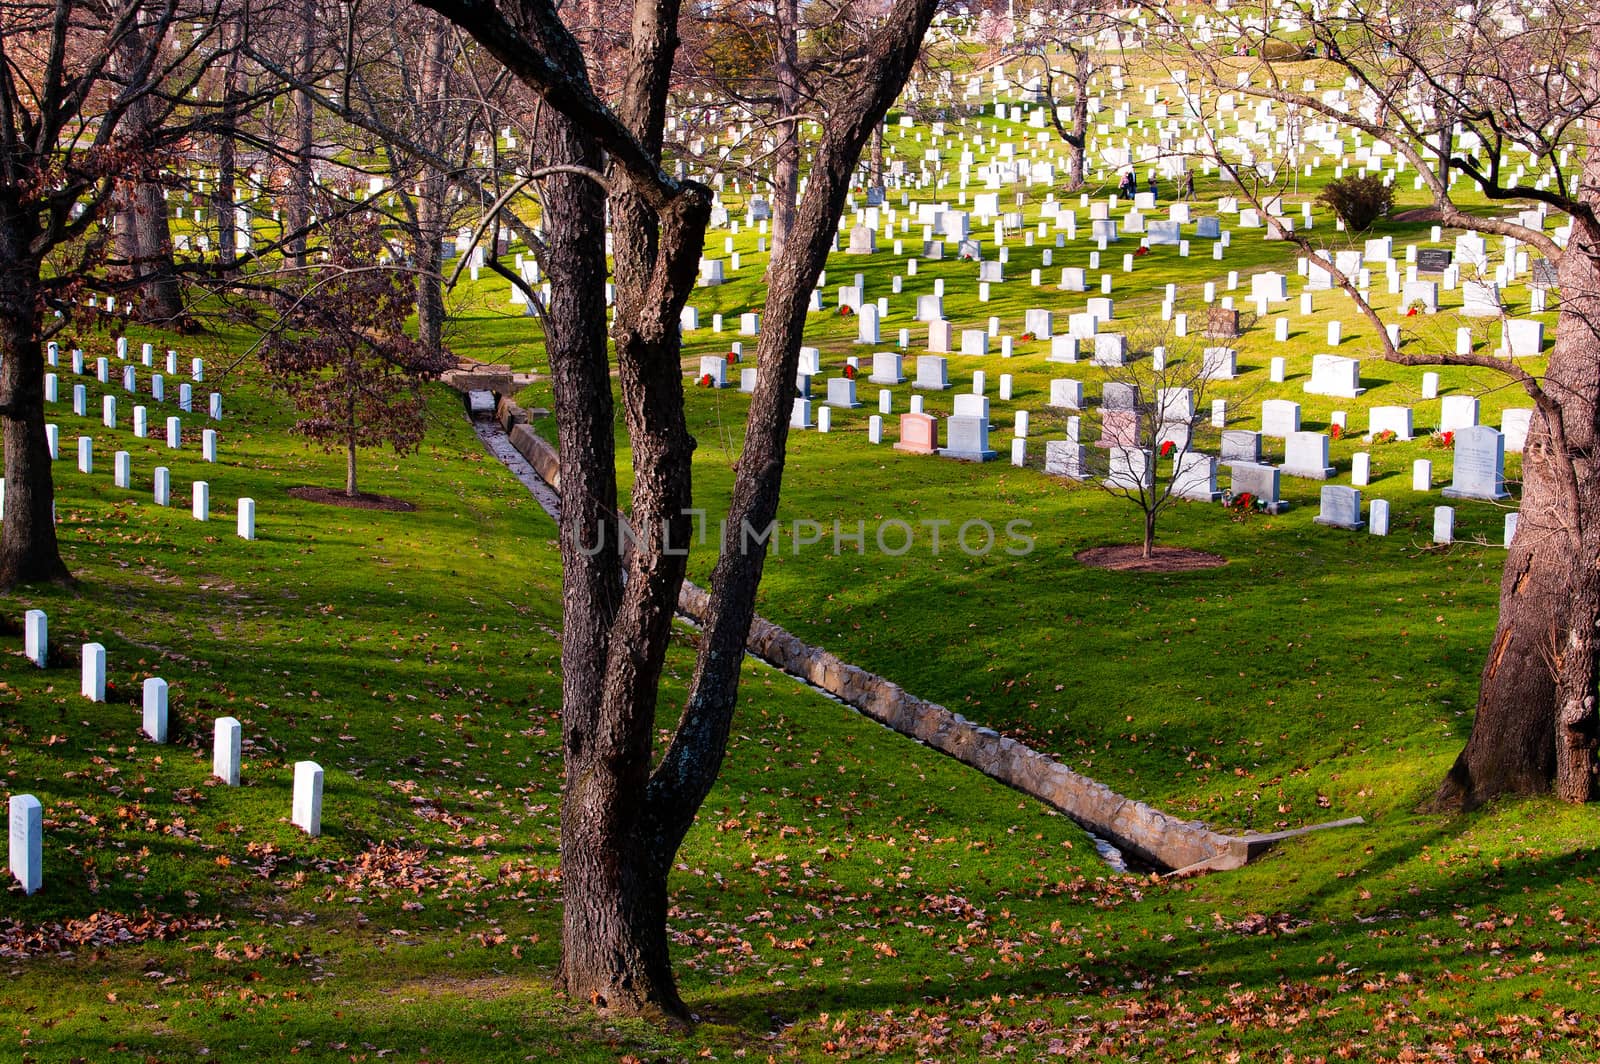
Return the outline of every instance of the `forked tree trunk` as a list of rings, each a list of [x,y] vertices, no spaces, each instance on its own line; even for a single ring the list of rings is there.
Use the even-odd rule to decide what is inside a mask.
[[[1600,490],[1589,452],[1596,442],[1596,400],[1600,393],[1600,224],[1575,216],[1569,245],[1559,264],[1561,308],[1543,387],[1562,405],[1564,440],[1552,439],[1552,427],[1542,412],[1534,415],[1523,457],[1523,487],[1518,528],[1503,570],[1499,618],[1481,677],[1477,711],[1469,740],[1430,803],[1436,808],[1469,809],[1499,795],[1545,793],[1561,768],[1563,798],[1586,801],[1591,790],[1577,781],[1593,776],[1594,621],[1600,596],[1595,546],[1600,532],[1590,530],[1600,519]],[[1600,143],[1590,144],[1581,181],[1590,202],[1600,205]],[[1576,456],[1577,504],[1564,502],[1562,447]]]
[[[562,666],[565,787],[561,811],[563,906],[561,984],[570,997],[606,1011],[680,1018],[687,1014],[672,977],[666,928],[667,878],[673,852],[647,824],[645,796],[651,757],[650,728],[636,725],[654,716],[656,679],[645,652],[666,638],[682,568],[662,574],[635,568],[623,590],[616,488],[612,390],[605,329],[605,198],[597,184],[581,176],[557,173],[544,181],[544,210],[564,223],[547,227],[544,258],[552,285],[545,326],[559,437],[564,620]],[[647,526],[646,513],[688,506],[687,449],[675,438],[685,457],[663,492],[661,447],[642,440],[635,461],[641,480],[634,492],[634,514]],[[630,431],[638,430],[643,408],[638,368],[642,311],[631,287],[618,283],[618,362],[625,370]],[[602,154],[591,138],[556,112],[546,111],[536,133],[543,158],[598,170]],[[619,237],[621,275],[647,269],[653,245],[636,204],[613,210]],[[656,352],[656,387],[681,385],[675,350]],[[614,632],[643,671],[613,667],[610,654]]]
[[[0,300],[0,429],[4,443],[4,520],[0,524],[0,590],[22,584],[70,578],[60,555],[55,526],[51,462],[45,433],[43,388],[44,363],[39,336],[38,299],[39,262],[29,257],[30,232],[26,218],[12,202],[0,201]]]

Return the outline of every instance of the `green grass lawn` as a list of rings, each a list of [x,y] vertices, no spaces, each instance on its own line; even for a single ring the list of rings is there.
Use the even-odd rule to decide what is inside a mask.
[[[47,821],[45,889],[0,901],[0,1059],[36,1061],[366,1061],[998,1059],[1599,1059],[1592,950],[1600,944],[1594,812],[1540,800],[1503,803],[1463,818],[1414,813],[1465,740],[1497,599],[1503,507],[1460,502],[1456,546],[1428,544],[1435,495],[1410,492],[1410,461],[1436,458],[1435,485],[1448,479],[1449,454],[1418,443],[1373,447],[1375,496],[1395,507],[1388,539],[1314,526],[1317,483],[1285,480],[1289,512],[1234,521],[1219,506],[1179,505],[1162,521],[1161,540],[1223,554],[1225,568],[1163,577],[1108,573],[1075,562],[1081,548],[1136,538],[1136,511],[1100,492],[1044,477],[1041,444],[1063,428],[1044,408],[1050,377],[1077,376],[1097,395],[1100,371],[1045,363],[1046,344],[1022,345],[1012,360],[951,358],[952,381],[1012,372],[1017,399],[995,405],[994,440],[1004,448],[1015,408],[1035,414],[1028,468],[919,459],[865,442],[877,388],[861,382],[864,407],[792,440],[781,518],[831,522],[1028,520],[1036,545],[1025,557],[917,548],[901,557],[785,545],[767,564],[760,611],[797,634],[972,718],[1024,739],[1129,795],[1225,829],[1270,830],[1361,814],[1368,826],[1307,836],[1239,872],[1183,881],[1112,874],[1071,821],[758,665],[747,665],[727,766],[678,858],[671,926],[683,994],[705,1022],[678,1033],[596,1018],[551,990],[558,955],[559,565],[552,524],[524,489],[480,448],[454,396],[438,388],[419,455],[362,455],[362,488],[414,502],[412,514],[331,508],[292,498],[289,487],[342,484],[343,463],[286,435],[292,415],[247,361],[224,373],[252,338],[226,332],[199,340],[149,339],[204,358],[226,396],[220,462],[200,461],[197,414],[178,453],[122,429],[52,409],[64,443],[55,471],[63,549],[78,583],[3,595],[0,612],[49,611],[54,667],[28,668],[18,635],[4,638],[0,754],[7,792],[39,795]],[[1302,387],[1331,317],[1345,322],[1344,353],[1371,355],[1371,332],[1340,295],[1324,294],[1281,346],[1263,322],[1241,339],[1236,424],[1254,427],[1260,399],[1297,398],[1310,428],[1344,409],[1354,430],[1332,448],[1343,484],[1370,406],[1414,402],[1424,429],[1438,404],[1417,400],[1420,372],[1368,361],[1357,401],[1304,395]],[[1122,275],[1120,250],[1105,257],[1129,321],[1155,310],[1145,293],[1170,280],[1196,317],[1201,283],[1276,264],[1294,277],[1283,246],[1239,230],[1225,263],[1162,248]],[[990,304],[976,303],[971,263],[925,264],[895,306],[947,279],[947,317],[974,328],[994,314],[1016,335],[1027,306],[1080,309],[1083,298],[1027,285],[1044,247],[1016,249]],[[726,504],[747,399],[734,391],[689,390],[699,502],[714,514]],[[486,279],[459,294],[458,349],[536,371],[543,356],[531,321],[507,314],[503,283]],[[288,825],[292,765],[306,758],[327,770],[323,836],[310,840]],[[762,256],[742,229],[745,264],[729,285],[695,294],[704,319],[760,308]],[[209,780],[211,720],[224,714],[244,722],[244,786]],[[172,743],[155,747],[138,734],[137,688],[151,674],[172,683]],[[1521,400],[1481,371],[1444,370],[1443,394],[1480,393],[1485,424]],[[830,261],[827,295],[859,271],[876,299],[895,270],[889,252]],[[77,647],[105,644],[113,690],[105,705],[78,697]],[[852,353],[854,323],[823,312],[810,333],[832,375]],[[684,628],[668,662],[663,723],[683,697],[695,636]],[[1454,315],[1406,320],[1412,344],[1453,343]],[[686,373],[735,337],[706,329],[688,336]],[[232,534],[237,498],[258,500],[258,542]],[[174,506],[154,507],[148,485],[157,463],[173,469]],[[97,472],[85,477],[70,458],[77,435],[95,437]],[[188,516],[189,484],[211,484],[212,522]],[[134,490],[111,487],[111,452],[131,452]],[[691,577],[704,580],[716,553],[708,543],[691,556]],[[1055,253],[1055,267],[1088,263],[1083,241]],[[1289,358],[1287,381],[1264,382],[1271,355]],[[106,336],[83,334],[90,355],[111,353]],[[884,321],[888,351],[906,311]],[[1391,225],[1399,245],[1429,234]],[[541,384],[523,402],[549,406]]]

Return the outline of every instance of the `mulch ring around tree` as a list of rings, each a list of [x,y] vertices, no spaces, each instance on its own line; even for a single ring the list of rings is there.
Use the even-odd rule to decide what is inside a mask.
[[[292,497],[311,502],[357,509],[397,512],[415,512],[415,504],[390,496],[368,493],[359,493],[352,497],[341,490],[323,487],[299,486],[286,489]]]
[[[1171,547],[1156,547],[1151,558],[1141,558],[1141,544],[1122,544],[1088,548],[1074,555],[1076,561],[1090,567],[1121,572],[1156,573],[1186,572],[1216,568],[1227,564],[1227,559],[1219,555],[1194,549]]]

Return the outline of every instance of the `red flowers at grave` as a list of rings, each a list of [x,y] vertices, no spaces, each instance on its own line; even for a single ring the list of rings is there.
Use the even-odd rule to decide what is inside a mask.
[[[1135,257],[1142,257],[1149,254],[1149,250],[1147,246],[1142,245],[1133,252]]]
[[[1033,342],[1036,338],[1032,332],[1024,332],[1020,338],[1020,342],[1026,343]]]
[[[701,376],[698,382],[699,386],[708,388],[714,386],[713,378],[711,374],[707,373]]]
[[[857,378],[857,369],[855,366],[847,364],[844,370],[844,375],[846,379],[853,380]]]
[[[727,355],[726,361],[730,365],[736,364],[739,360],[739,356],[736,352],[730,351]]]
[[[853,311],[851,307],[847,305],[841,305],[839,309],[839,316],[846,317],[853,315]]]
[[[1253,511],[1257,500],[1253,494],[1245,492],[1233,497],[1228,507],[1239,514],[1247,514]]]
[[[1341,439],[1344,431],[1343,426],[1336,424],[1330,425],[1329,435],[1333,440],[1337,440]]]
[[[1406,316],[1409,317],[1416,316],[1418,311],[1416,306],[1412,306],[1406,311]]]
[[[1160,447],[1160,454],[1162,458],[1169,458],[1175,449],[1175,442],[1171,440],[1163,441]]]

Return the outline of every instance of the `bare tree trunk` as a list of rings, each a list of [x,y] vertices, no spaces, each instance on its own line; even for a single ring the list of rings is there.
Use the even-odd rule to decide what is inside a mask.
[[[183,312],[182,289],[172,254],[172,245],[165,197],[161,187],[150,181],[141,181],[134,191],[133,223],[138,234],[136,243],[138,254],[135,269],[142,280],[140,286],[139,316],[141,320],[173,327],[180,325]]]
[[[614,412],[605,327],[605,199],[598,185],[580,175],[556,174],[543,181],[544,210],[563,224],[547,226],[544,259],[552,286],[545,327],[559,434],[564,619],[562,665],[565,790],[561,809],[563,904],[561,984],[571,997],[604,1010],[678,1018],[687,1015],[673,979],[666,930],[667,879],[672,853],[646,825],[644,794],[651,758],[651,726],[655,708],[660,653],[669,631],[683,559],[662,568],[651,549],[636,550],[626,592],[623,587],[615,473]],[[619,280],[617,338],[631,433],[641,428],[646,391],[674,387],[681,389],[675,331],[645,330],[646,311]],[[680,513],[689,505],[686,429],[667,420],[658,439],[641,439],[635,450],[634,520],[642,536],[655,537],[663,514]],[[654,262],[655,227],[648,211],[636,202],[615,205],[619,273],[635,285]],[[603,155],[590,136],[557,112],[545,111],[536,134],[541,156],[548,161],[599,169]],[[629,668],[612,659],[614,640],[624,640]],[[663,452],[682,451],[682,462],[668,461]]]
[[[137,311],[142,320],[163,323],[173,322],[183,314],[182,293],[172,255],[170,231],[163,191],[148,173],[134,173],[124,193],[126,208],[118,219],[116,250],[126,264],[126,276],[138,283]],[[156,123],[152,99],[147,94],[130,103],[125,121],[129,135],[136,144],[152,138]],[[118,67],[127,76],[140,69],[140,60],[149,50],[142,31],[135,26],[119,44],[116,53]]]
[[[237,224],[235,171],[236,161],[237,127],[240,119],[238,30],[230,24],[223,27],[224,45],[231,50],[224,72],[216,154],[217,180],[212,202],[217,238],[217,262],[225,268],[232,267],[236,262],[235,228]]]
[[[1073,191],[1082,188],[1085,180],[1085,146],[1087,142],[1088,112],[1088,88],[1092,65],[1088,51],[1075,48],[1067,48],[1074,60],[1072,79],[1074,94],[1070,127],[1062,122],[1055,92],[1055,72],[1047,55],[1043,58],[1044,74],[1049,116],[1057,134],[1068,147],[1068,164],[1067,191]]]
[[[441,351],[446,310],[442,288],[442,245],[448,212],[447,201],[448,184],[443,174],[426,165],[422,172],[415,210],[418,250],[417,298],[418,338],[431,354]],[[430,15],[426,21],[427,38],[419,84],[419,96],[426,106],[436,110],[441,134],[446,120],[446,52],[449,39],[443,19]]]
[[[1141,557],[1148,560],[1153,557],[1155,547],[1158,513],[1154,507],[1145,509]]]
[[[776,262],[794,225],[801,163],[801,144],[798,113],[800,101],[798,42],[798,0],[776,0],[774,7],[775,58],[778,104],[778,132],[773,157],[773,234],[771,262]]]
[[[306,265],[307,231],[310,225],[313,176],[312,153],[314,142],[314,113],[312,95],[306,91],[296,91],[291,94],[293,109],[291,126],[292,142],[290,146],[292,161],[288,194],[286,198],[284,227],[289,235],[285,248],[286,257],[294,267],[302,268]],[[299,75],[306,79],[312,78],[315,69],[316,17],[316,0],[301,0],[299,15],[301,33]]]
[[[352,430],[352,435],[347,442],[346,453],[347,462],[345,492],[347,496],[353,498],[358,495],[357,480],[357,448]]]
[[[1540,411],[1534,416],[1523,458],[1523,489],[1518,528],[1502,574],[1499,621],[1481,677],[1477,712],[1468,742],[1430,803],[1437,808],[1471,808],[1498,795],[1544,793],[1557,777],[1558,757],[1569,762],[1561,774],[1575,796],[1579,777],[1593,774],[1576,763],[1585,759],[1592,765],[1595,603],[1600,596],[1592,524],[1600,521],[1594,463],[1588,456],[1596,441],[1596,402],[1600,386],[1600,222],[1574,216],[1571,240],[1558,265],[1562,308],[1543,386],[1562,406],[1562,425],[1558,431]],[[1581,182],[1587,201],[1600,205],[1600,134],[1592,134]],[[1566,481],[1567,453],[1576,468],[1576,499]],[[1581,756],[1576,736],[1558,729],[1575,729],[1585,737]]]
[[[69,579],[70,575],[61,558],[55,527],[52,475],[44,421],[44,363],[39,336],[38,262],[29,255],[32,237],[29,220],[12,199],[0,199],[0,428],[4,441],[5,514],[0,526],[0,589],[10,589],[20,584]]]
[[[1556,657],[1556,726],[1554,791],[1559,799],[1579,804],[1588,801],[1592,793],[1595,774],[1596,661],[1595,656],[1595,628],[1600,616],[1600,599],[1594,578],[1576,582],[1572,613],[1565,640]],[[1584,555],[1592,559],[1596,554],[1591,550]]]
[[[1088,49],[1074,50],[1075,62],[1074,83],[1075,91],[1072,109],[1072,136],[1066,139],[1069,147],[1068,160],[1068,191],[1075,191],[1083,187],[1085,180],[1085,152],[1087,140],[1088,116],[1088,94],[1091,65]]]

